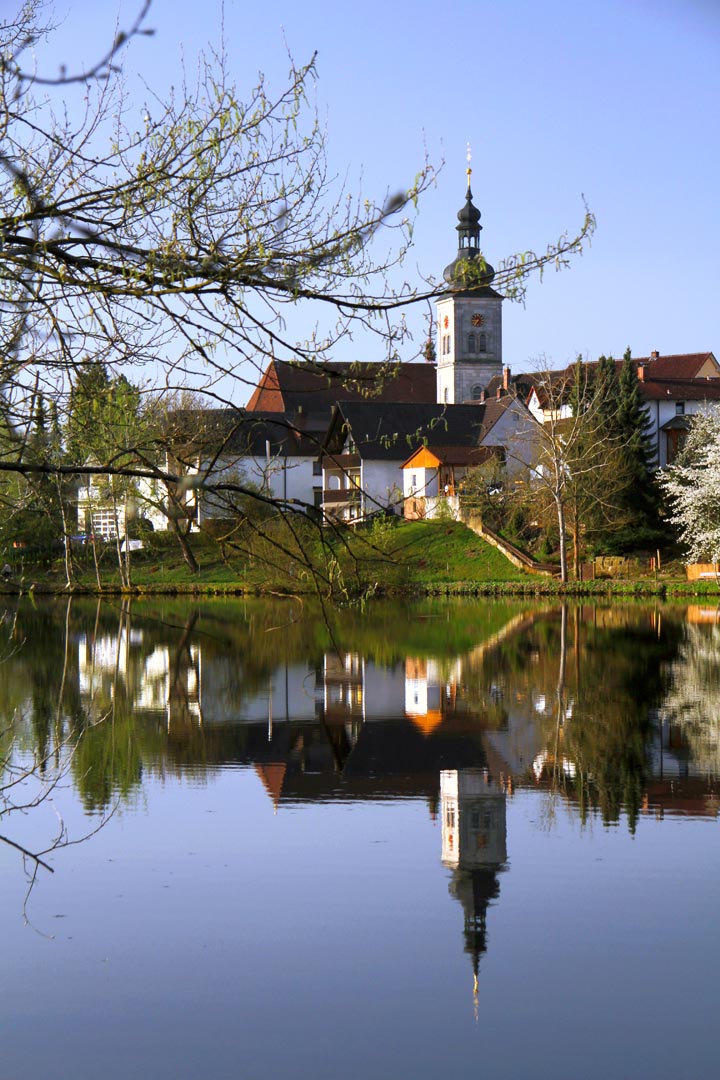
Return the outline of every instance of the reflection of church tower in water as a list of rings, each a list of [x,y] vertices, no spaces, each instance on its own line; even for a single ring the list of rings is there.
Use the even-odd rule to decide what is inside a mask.
[[[499,895],[498,873],[503,869],[506,861],[506,798],[504,792],[489,776],[486,770],[477,769],[443,770],[440,775],[442,827],[442,863],[453,870],[449,891],[461,904],[464,912],[465,951],[471,956],[476,990],[480,958],[486,950],[486,909]]]

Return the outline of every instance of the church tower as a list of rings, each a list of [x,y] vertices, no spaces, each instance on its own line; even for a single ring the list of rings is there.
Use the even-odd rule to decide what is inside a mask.
[[[481,213],[472,203],[470,156],[468,151],[467,185],[466,202],[457,215],[459,244],[456,258],[443,272],[449,289],[437,300],[437,381],[438,403],[456,404],[477,399],[493,377],[502,375],[502,296],[491,287],[495,271],[482,257],[479,242]]]

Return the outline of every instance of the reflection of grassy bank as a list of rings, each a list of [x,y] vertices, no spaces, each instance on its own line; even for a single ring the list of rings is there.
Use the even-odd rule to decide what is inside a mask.
[[[455,523],[382,521],[367,529],[340,533],[320,529],[305,520],[293,522],[291,528],[280,520],[265,522],[260,533],[249,530],[229,543],[221,543],[201,534],[192,540],[201,571],[190,573],[173,538],[162,534],[150,535],[144,550],[132,553],[132,590],[141,593],[199,594],[246,593],[308,594],[316,590],[340,600],[368,595],[498,594],[649,595],[718,595],[717,582],[686,583],[679,568],[673,573],[629,580],[600,580],[561,586],[557,580],[525,573],[464,526]],[[19,562],[8,585],[0,584],[0,590],[66,591],[62,567],[58,564],[50,571]],[[75,590],[94,593],[99,590],[90,551],[77,551]],[[99,561],[102,591],[122,591],[114,550],[110,544]]]
[[[516,603],[470,604],[457,601],[378,601],[359,607],[335,609],[324,619],[317,600],[207,599],[200,603],[157,596],[153,600],[57,598],[42,602],[23,597],[5,620],[12,633],[0,688],[0,730],[7,736],[0,748],[0,762],[10,760],[14,746],[33,757],[42,773],[69,773],[88,813],[103,812],[115,802],[128,803],[140,795],[143,776],[189,778],[198,783],[213,770],[214,763],[243,754],[249,730],[240,723],[205,728],[195,677],[202,673],[204,697],[211,700],[216,715],[242,717],[249,701],[266,693],[271,679],[278,668],[298,666],[321,673],[328,655],[355,653],[382,667],[394,668],[410,657],[450,662],[496,635],[527,608]],[[152,679],[161,674],[161,695],[152,694]]]
[[[318,600],[307,598],[116,599],[21,600],[3,621],[8,633],[0,692],[0,752],[7,761],[15,748],[34,758],[41,773],[70,775],[88,814],[141,798],[143,776],[205,782],[222,761],[286,764],[301,744],[336,748],[352,713],[327,717],[313,712],[312,700],[326,708],[328,686],[371,692],[379,669],[384,669],[398,693],[389,719],[405,717],[403,680],[427,679],[445,705],[435,704],[441,722],[507,734],[507,765],[519,783],[563,794],[585,818],[597,810],[608,824],[625,812],[632,828],[651,778],[649,749],[655,732],[653,716],[665,697],[669,671],[683,636],[683,609],[629,603],[568,605],[446,599],[382,600],[323,612]],[[257,739],[258,718],[281,706],[283,685],[307,706],[289,726],[278,725],[271,748],[265,729]],[[542,750],[542,778],[535,770]]]

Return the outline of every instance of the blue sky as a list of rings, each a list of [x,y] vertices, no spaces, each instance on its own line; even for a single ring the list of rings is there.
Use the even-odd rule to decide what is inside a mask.
[[[544,359],[558,367],[581,352],[593,358],[605,351],[620,356],[628,345],[635,354],[720,350],[718,167],[720,80],[720,4],[712,0],[505,1],[389,4],[371,0],[362,5],[235,0],[180,0],[153,0],[149,21],[157,35],[134,43],[127,60],[128,88],[140,100],[146,96],[140,77],[159,93],[179,77],[181,55],[191,65],[199,49],[219,43],[223,26],[230,69],[240,90],[250,89],[260,69],[278,89],[288,72],[287,47],[299,64],[318,51],[317,105],[327,125],[331,166],[374,196],[409,185],[427,153],[433,162],[445,162],[435,187],[422,200],[406,277],[419,282],[421,273],[438,275],[455,254],[455,214],[464,200],[466,142],[473,147],[473,191],[482,215],[484,252],[492,263],[523,248],[539,249],[582,223],[584,195],[598,222],[592,245],[570,269],[531,286],[525,308],[508,302],[504,309],[504,357],[516,372]],[[125,25],[140,5],[82,0],[57,1],[53,11],[62,24],[52,52],[69,60],[94,57],[108,38],[118,14]],[[352,346],[358,359],[374,360],[373,343],[357,339]],[[419,346],[422,336],[420,314],[409,313]]]

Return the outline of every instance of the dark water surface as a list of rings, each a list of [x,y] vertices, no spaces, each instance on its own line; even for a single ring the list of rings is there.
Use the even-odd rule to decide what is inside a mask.
[[[1,1078],[327,1078],[709,1078],[718,1074],[720,870],[720,627],[715,609],[635,606],[535,607],[497,602],[382,604],[337,614],[329,627],[307,603],[181,602],[34,604],[23,601],[3,612],[0,628],[0,760],[5,761],[1,835],[36,855],[60,838],[80,842],[49,851],[26,898],[35,862],[7,843],[0,845],[0,921],[3,937]]]

